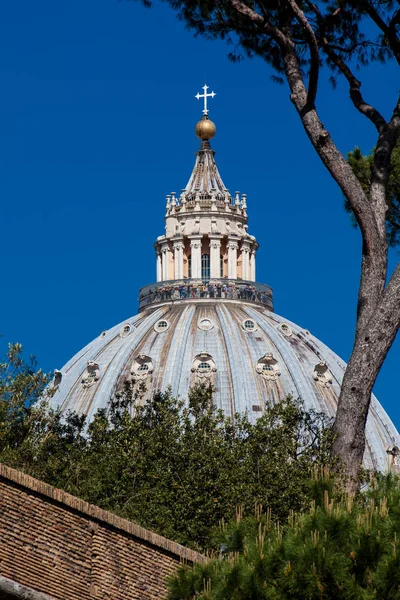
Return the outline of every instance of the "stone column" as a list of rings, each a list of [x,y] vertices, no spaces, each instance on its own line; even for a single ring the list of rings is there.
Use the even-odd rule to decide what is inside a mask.
[[[221,250],[221,240],[222,236],[217,236],[210,237],[210,278],[220,278],[221,276],[220,260]]]
[[[162,281],[162,259],[161,252],[159,248],[157,248],[156,253],[157,261],[157,265],[156,272],[157,282]]]
[[[256,282],[256,250],[252,248],[250,256],[250,281]]]
[[[178,239],[174,239],[173,245],[174,253],[174,279],[177,280],[183,279],[183,237]]]
[[[242,243],[241,251],[242,265],[242,279],[245,280],[251,280],[250,269],[250,246],[249,242],[244,240]]]
[[[227,243],[228,251],[228,279],[237,279],[237,257],[238,241],[234,240],[228,238],[228,245]]]
[[[197,236],[198,237],[190,236],[191,256],[191,279],[201,279],[201,237]]]
[[[162,245],[162,280],[165,281],[169,279],[169,253],[168,242]]]

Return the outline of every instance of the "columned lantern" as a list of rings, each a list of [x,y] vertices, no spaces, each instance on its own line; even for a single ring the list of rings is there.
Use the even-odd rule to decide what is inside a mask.
[[[274,313],[271,287],[256,281],[256,257],[259,245],[248,229],[248,207],[246,194],[230,193],[218,170],[210,143],[216,132],[215,124],[209,119],[207,101],[216,95],[206,87],[195,97],[204,101],[203,116],[195,127],[200,144],[193,171],[185,188],[180,193],[172,192],[166,198],[165,233],[155,241],[156,263],[156,281],[140,289],[138,314],[102,333],[78,353],[55,375],[51,400],[52,406],[87,414],[89,421],[98,409],[108,407],[110,399],[127,386],[131,386],[139,405],[145,403],[156,391],[171,388],[173,394],[187,400],[189,388],[197,383],[211,383],[215,389],[213,402],[229,416],[246,412],[252,421],[262,415],[267,405],[275,404],[289,395],[301,399],[306,407],[334,416],[346,364],[308,330]],[[366,427],[365,467],[385,471],[392,457],[391,449],[400,447],[399,435],[379,402],[373,397]]]
[[[246,299],[272,310],[272,291],[270,286],[256,282],[256,255],[259,245],[254,237],[248,231],[247,195],[236,192],[232,195],[224,184],[215,161],[215,154],[209,142],[215,136],[216,126],[208,117],[207,99],[215,96],[215,92],[207,93],[208,86],[203,86],[204,94],[197,94],[196,98],[204,100],[203,116],[196,126],[196,135],[201,141],[192,173],[186,186],[179,194],[172,192],[166,196],[165,234],[158,237],[154,245],[156,253],[156,282],[141,289],[139,310],[166,300],[210,298],[226,300]]]

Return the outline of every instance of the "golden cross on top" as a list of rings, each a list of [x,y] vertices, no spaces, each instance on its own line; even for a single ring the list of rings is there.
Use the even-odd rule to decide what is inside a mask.
[[[204,90],[204,94],[196,93],[198,94],[194,97],[198,99],[204,98],[204,105],[203,114],[206,115],[208,114],[207,103],[207,98],[211,97],[212,99],[217,94],[213,91],[210,93],[206,93],[210,86],[204,85],[202,89]]]

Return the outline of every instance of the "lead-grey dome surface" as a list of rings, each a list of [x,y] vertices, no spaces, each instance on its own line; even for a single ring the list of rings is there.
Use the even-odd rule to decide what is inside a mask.
[[[156,391],[171,388],[174,395],[187,399],[188,389],[197,381],[212,381],[216,389],[214,399],[216,406],[230,416],[237,412],[246,412],[253,421],[262,414],[266,405],[278,402],[289,394],[302,400],[306,407],[334,416],[346,363],[308,331],[262,307],[239,301],[198,299],[170,302],[150,308],[104,332],[75,355],[56,375],[52,405],[65,411],[69,409],[84,413],[90,420],[98,409],[107,407],[110,399],[123,385],[127,378],[134,385],[144,384],[146,390],[142,402]],[[373,397],[366,429],[367,444],[364,463],[366,467],[384,471],[387,467],[387,448],[398,442],[398,433],[380,403]]]
[[[227,416],[247,412],[252,421],[259,417],[268,405],[277,403],[288,395],[301,399],[306,407],[334,416],[346,365],[341,359],[309,332],[274,313],[271,287],[256,281],[256,260],[259,244],[248,228],[248,194],[229,193],[218,171],[214,153],[208,140],[203,138],[188,185],[177,195],[174,191],[166,196],[164,233],[157,238],[154,245],[156,256],[156,282],[140,289],[139,314],[103,333],[79,352],[54,376],[52,405],[86,414],[90,420],[98,409],[106,408],[111,398],[129,381],[143,402],[158,390],[163,391],[170,387],[174,395],[187,399],[189,389],[197,382],[211,382],[215,389],[214,402]],[[385,471],[387,467],[387,447],[400,446],[396,429],[379,403],[373,397],[366,428],[365,466]]]

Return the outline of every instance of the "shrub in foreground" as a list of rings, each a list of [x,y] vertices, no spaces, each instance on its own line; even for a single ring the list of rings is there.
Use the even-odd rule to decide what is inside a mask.
[[[253,425],[246,415],[236,415],[234,420],[227,418],[213,404],[213,389],[199,386],[191,390],[187,402],[174,398],[170,392],[158,393],[142,407],[136,405],[135,396],[129,384],[121,394],[112,398],[108,411],[100,411],[89,424],[77,413],[62,414],[49,410],[45,403],[37,401],[47,380],[35,365],[25,365],[20,346],[11,349],[0,369],[0,461],[20,469],[37,478],[186,545],[202,550],[213,546],[212,531],[222,519],[229,520],[234,516],[236,507],[241,504],[249,513],[257,502],[271,507],[275,519],[285,519],[291,510],[300,510],[309,504],[309,475],[313,466],[329,464],[331,434],[329,423],[322,414],[306,411],[300,403],[288,398],[275,406],[266,407],[264,414]]]
[[[309,511],[302,513],[292,513],[284,525],[272,521],[270,512],[263,513],[258,506],[255,516],[242,519],[239,510],[236,522],[223,527],[219,537],[222,554],[203,565],[181,567],[177,575],[169,581],[169,600],[372,600],[400,600],[400,479],[394,475],[379,476],[372,481],[367,491],[362,492],[355,502],[347,497],[333,499],[332,481],[327,474],[312,481],[310,494],[314,496]]]

